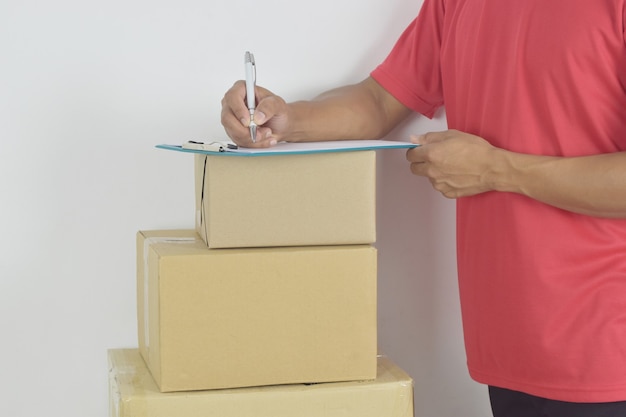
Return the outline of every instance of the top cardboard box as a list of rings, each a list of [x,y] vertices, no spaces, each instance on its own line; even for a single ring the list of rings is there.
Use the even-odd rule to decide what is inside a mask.
[[[263,247],[359,244],[370,244],[376,241],[375,204],[375,189],[376,181],[375,166],[376,156],[374,151],[362,151],[258,156],[254,157],[195,154],[196,230],[210,248]]]

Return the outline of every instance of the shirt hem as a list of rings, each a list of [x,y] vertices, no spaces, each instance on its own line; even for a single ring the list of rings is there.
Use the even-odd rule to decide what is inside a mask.
[[[626,401],[626,384],[607,387],[560,387],[550,386],[512,380],[498,376],[496,376],[481,372],[469,368],[470,377],[476,382],[497,387],[516,391],[548,399],[560,401],[583,403],[600,403]]]

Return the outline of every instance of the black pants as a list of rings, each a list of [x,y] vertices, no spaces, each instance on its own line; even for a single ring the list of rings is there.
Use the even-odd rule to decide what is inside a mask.
[[[520,392],[489,386],[489,392],[493,417],[626,417],[626,401],[619,402],[599,403],[576,403],[551,400],[526,394]]]

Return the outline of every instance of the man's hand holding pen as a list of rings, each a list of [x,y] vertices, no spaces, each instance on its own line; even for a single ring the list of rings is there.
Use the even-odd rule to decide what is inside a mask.
[[[250,112],[246,105],[246,90],[245,81],[239,80],[226,93],[222,101],[222,107],[221,122],[230,138],[238,145],[244,147],[269,147],[284,139],[286,135],[288,123],[288,106],[282,98],[259,86],[255,87],[257,103],[254,113],[254,121],[256,125],[256,141],[252,142],[250,130]]]
[[[237,145],[245,147],[269,147],[284,139],[286,135],[288,123],[288,107],[283,99],[273,94],[268,90],[256,85],[256,65],[252,54],[246,51],[245,60],[246,80],[237,81],[231,89],[227,91],[222,101],[222,108],[221,121],[228,135]]]

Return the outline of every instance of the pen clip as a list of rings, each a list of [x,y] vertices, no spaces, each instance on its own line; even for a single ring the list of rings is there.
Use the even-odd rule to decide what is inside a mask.
[[[251,113],[252,114],[256,106],[255,88],[256,82],[256,68],[254,56],[251,52],[247,51],[245,54],[246,85],[246,94],[247,106]]]
[[[245,57],[245,62],[246,64],[250,64],[252,69],[252,81],[256,83],[256,66],[254,56],[251,52],[247,51],[246,50]]]

